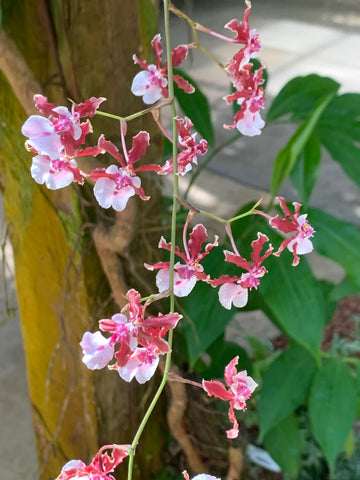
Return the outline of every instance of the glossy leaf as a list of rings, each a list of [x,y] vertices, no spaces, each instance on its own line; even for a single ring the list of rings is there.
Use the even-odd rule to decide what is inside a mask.
[[[300,264],[296,267],[292,267],[292,255],[286,250],[278,257],[271,256],[265,260],[264,264],[269,273],[262,278],[257,291],[252,290],[249,294],[249,300],[252,304],[252,309],[256,307],[264,312],[278,328],[295,341],[309,350],[314,356],[318,356],[322,337],[322,330],[325,323],[324,300],[323,293],[318,281],[314,276],[307,263],[305,256],[301,256]],[[235,240],[240,252],[245,258],[249,258],[249,247],[259,230],[268,236],[276,251],[283,239],[268,226],[266,221],[260,220],[258,216],[253,215],[237,221],[232,229]],[[250,210],[247,204],[239,213]]]
[[[334,98],[326,109],[323,116],[319,122],[317,129],[321,143],[324,145],[334,160],[339,163],[344,171],[349,177],[353,181],[360,186],[360,150],[359,146],[360,138],[360,94],[352,94],[348,93]]]
[[[347,276],[346,278],[342,280],[339,284],[335,285],[330,293],[329,299],[332,301],[336,301],[348,296],[358,294],[360,293],[360,285],[355,282],[349,278]]]
[[[195,87],[195,92],[191,94],[186,93],[175,84],[174,85],[174,90],[175,96],[184,114],[191,120],[194,125],[194,127],[204,139],[208,141],[209,146],[213,146],[215,139],[214,132],[212,124],[209,104],[207,99],[193,79],[186,73],[179,69],[175,68],[173,73],[180,75],[192,85]]]
[[[308,218],[310,223],[316,231],[313,238],[314,247],[317,252],[333,260],[342,266],[351,280],[360,286],[360,229],[353,225],[337,218],[318,209],[308,208]]]
[[[336,81],[328,77],[322,77],[315,74],[297,77],[289,81],[282,89],[273,101],[269,109],[266,119],[267,123],[284,116],[290,114],[290,121],[301,121],[306,120],[319,101],[328,95],[336,93],[340,86]]]
[[[300,154],[303,150],[311,137],[318,122],[324,110],[334,95],[331,94],[318,102],[310,116],[298,129],[291,137],[287,144],[278,154],[275,160],[272,175],[270,190],[272,195],[276,195],[283,182],[291,172]]]
[[[309,138],[298,158],[290,174],[291,181],[298,192],[301,200],[305,207],[308,202],[311,194],[317,180],[321,156],[321,147],[316,132],[314,131]]]
[[[355,418],[356,406],[356,387],[347,365],[337,358],[331,358],[324,361],[322,367],[316,374],[312,385],[309,402],[309,413],[313,431],[316,439],[320,445],[326,458],[331,470],[333,470],[335,461],[337,456],[343,447],[351,428]]]
[[[220,335],[206,351],[210,358],[210,365],[206,366],[199,370],[195,368],[198,373],[200,373],[203,378],[207,379],[224,378],[224,371],[225,367],[234,357],[239,356],[239,359],[237,367],[238,370],[247,370],[248,374],[252,376],[252,364],[245,349],[235,343],[224,340],[224,335]]]
[[[311,381],[316,368],[316,364],[314,358],[303,348],[299,346],[293,346],[277,357],[264,374],[261,388],[259,402],[260,431],[262,436],[266,435],[272,428],[284,419],[303,403],[308,393]]]
[[[279,465],[292,479],[296,479],[300,468],[300,464],[303,447],[303,441],[296,418],[292,415],[285,418],[267,433],[264,439],[264,445],[272,457]]]
[[[258,291],[265,306],[264,310],[275,324],[279,324],[284,332],[294,340],[306,348],[314,355],[318,356],[322,337],[322,330],[325,323],[324,303],[321,288],[310,270],[305,258],[301,258],[300,263],[297,267],[291,267],[291,256],[289,252],[283,252],[279,258],[271,257],[267,260],[266,267],[270,273],[263,277]]]

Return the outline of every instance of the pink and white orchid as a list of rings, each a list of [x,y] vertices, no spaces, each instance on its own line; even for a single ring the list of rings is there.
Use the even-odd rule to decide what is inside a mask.
[[[101,334],[102,333],[98,331],[94,333],[85,332],[81,341],[80,344],[83,350],[83,357],[82,361],[90,370],[101,369],[105,367],[112,359],[114,354],[114,347],[111,343],[111,339],[106,338]]]
[[[103,150],[109,153],[119,162],[120,166],[112,165],[106,168],[98,168],[92,171],[89,177],[95,180],[94,193],[95,197],[100,205],[105,209],[112,207],[117,211],[123,211],[126,207],[128,201],[132,196],[137,195],[143,200],[149,200],[150,197],[146,196],[141,186],[141,180],[135,173],[145,169],[142,167],[134,168],[134,164],[140,160],[145,155],[149,142],[150,137],[147,131],[141,131],[133,138],[131,150],[128,153],[125,141],[125,135],[126,125],[122,123],[121,128],[121,134],[124,156],[120,154],[116,146],[111,142],[107,141],[102,137],[100,137],[99,144]]]
[[[235,278],[228,275],[222,275],[217,279],[209,280],[209,283],[214,287],[221,285],[219,292],[219,301],[223,307],[230,310],[233,305],[240,308],[246,306],[248,299],[248,289],[257,288],[260,282],[260,278],[267,272],[266,268],[262,265],[263,261],[271,254],[273,249],[271,244],[262,256],[261,254],[264,244],[269,240],[267,236],[259,232],[257,238],[251,243],[252,249],[251,257],[252,263],[242,257],[237,250],[235,245],[233,245],[236,252],[224,251],[225,257],[225,261],[232,263],[248,271]]]
[[[161,67],[163,50],[161,43],[161,37],[158,33],[153,39],[151,43],[155,51],[157,61],[157,65],[149,64],[144,60],[140,60],[136,55],[133,56],[134,62],[138,64],[143,70],[134,77],[131,88],[132,93],[137,96],[142,96],[145,104],[152,104],[162,98],[168,98],[167,79],[167,62]],[[187,45],[181,45],[172,50],[172,63],[173,67],[177,67],[187,57],[188,49]],[[194,87],[187,82],[184,78],[179,75],[174,75],[173,77],[176,84],[187,93],[194,93]]]
[[[277,215],[269,219],[270,226],[283,233],[288,234],[292,234],[288,238],[284,239],[279,248],[273,255],[279,256],[284,249],[286,248],[293,253],[294,258],[292,264],[294,267],[300,262],[299,255],[310,253],[314,249],[310,238],[314,235],[314,230],[307,220],[307,214],[300,215],[301,203],[293,202],[295,213],[291,213],[285,202],[284,197],[277,197],[280,203],[281,208],[284,214],[285,218],[281,218]]]
[[[203,243],[207,241],[208,237],[206,228],[201,224],[197,224],[192,230],[188,243],[186,240],[186,236],[189,219],[189,217],[184,227],[183,238],[183,242],[185,253],[180,252],[179,247],[175,247],[175,254],[182,259],[184,263],[177,262],[174,267],[174,295],[181,297],[187,296],[192,290],[198,280],[207,282],[209,278],[200,262],[211,250],[213,247],[218,245],[218,238],[216,235],[214,242],[206,244],[204,251],[200,253]],[[156,276],[156,283],[160,293],[169,289],[170,262],[159,262],[154,265],[145,264],[145,267],[150,270],[160,269]],[[163,237],[160,238],[159,247],[169,251],[171,250],[171,243],[167,243]]]
[[[99,147],[87,147],[80,149],[80,145],[84,144],[86,135],[93,130],[89,121],[80,123],[80,118],[87,116],[93,116],[100,103],[106,99],[93,97],[81,104],[72,106],[71,112],[65,107],[48,102],[46,97],[39,95],[34,95],[34,101],[36,106],[47,118],[37,115],[32,115],[27,119],[22,128],[22,134],[28,138],[25,145],[28,150],[37,154],[33,159],[31,170],[31,175],[37,183],[46,185],[49,189],[54,190],[65,187],[74,181],[83,185],[85,175],[78,167],[75,157],[87,155],[96,156],[104,151]]]
[[[88,466],[82,460],[71,460],[65,464],[56,480],[114,480],[114,477],[110,474],[129,454],[131,449],[131,445],[104,445],[99,451]],[[111,454],[106,453],[105,450],[111,450]]]
[[[225,381],[229,388],[227,389],[220,381],[209,381],[203,380],[202,383],[204,389],[208,394],[209,396],[213,396],[222,400],[229,401],[230,405],[228,413],[229,420],[233,423],[233,428],[227,431],[227,437],[232,439],[238,437],[239,429],[234,410],[246,411],[246,402],[251,396],[258,385],[253,379],[253,378],[247,375],[247,371],[245,370],[237,372],[236,366],[240,357],[237,356],[226,366],[224,375]]]

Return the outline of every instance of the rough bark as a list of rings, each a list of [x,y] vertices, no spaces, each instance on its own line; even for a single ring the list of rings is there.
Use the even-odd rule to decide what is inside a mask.
[[[95,329],[98,320],[116,312],[127,289],[134,286],[145,293],[150,281],[142,267],[143,261],[153,262],[158,236],[149,239],[147,228],[158,224],[158,191],[151,177],[143,179],[146,191],[152,195],[152,201],[139,205],[133,199],[130,204],[131,215],[100,211],[94,202],[90,186],[80,190],[74,186],[54,193],[34,183],[29,174],[31,156],[24,149],[20,128],[31,108],[30,98],[37,82],[50,100],[62,105],[66,104],[66,96],[78,101],[91,96],[106,96],[108,100],[104,109],[123,116],[141,108],[140,102],[128,92],[136,70],[131,59],[133,53],[141,54],[141,43],[149,40],[155,32],[144,30],[144,13],[148,9],[154,19],[155,2],[141,0],[141,12],[137,1],[129,0],[105,0],[101,2],[82,0],[20,1],[4,0],[2,6],[4,32],[0,32],[0,132],[0,183],[4,197],[4,206],[14,253],[18,297],[38,453],[41,479],[55,478],[66,461],[73,458],[91,459],[101,444],[129,443],[156,380],[144,387],[124,383],[113,371],[89,372],[81,362],[81,352],[78,344],[85,330]],[[144,449],[137,451],[135,476],[147,477],[159,471],[165,421],[159,412],[144,433]],[[148,158],[155,162],[160,153],[160,137],[152,132],[151,116],[129,125],[129,137],[141,129],[150,130],[152,146]],[[116,143],[119,139],[119,125],[107,120],[94,118],[94,140],[100,131]],[[12,41],[33,76],[26,79],[26,71],[14,70],[18,63],[8,62],[9,48],[1,49],[4,42]],[[111,278],[118,278],[115,288]]]

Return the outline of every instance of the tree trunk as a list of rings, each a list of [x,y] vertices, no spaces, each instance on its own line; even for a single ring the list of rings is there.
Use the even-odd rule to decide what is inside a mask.
[[[79,342],[85,330],[97,330],[97,321],[116,313],[124,303],[123,296],[133,286],[145,294],[154,289],[143,267],[143,261],[154,262],[159,232],[153,238],[147,233],[148,227],[159,226],[159,193],[152,177],[142,179],[146,193],[152,196],[150,202],[139,203],[132,198],[125,213],[102,211],[94,201],[91,187],[71,187],[53,192],[36,184],[30,176],[31,155],[25,151],[20,129],[31,108],[30,99],[38,82],[49,101],[66,106],[68,96],[77,102],[92,96],[108,97],[102,109],[125,116],[144,107],[130,92],[131,81],[137,70],[132,61],[132,54],[145,55],[141,45],[148,45],[156,29],[156,2],[149,0],[76,0],[32,0],[26,1],[2,0],[2,25],[4,30],[0,32],[0,111],[0,182],[4,197],[4,206],[14,253],[17,289],[39,462],[40,477],[44,480],[55,478],[68,459],[90,460],[102,444],[130,443],[157,379],[146,386],[127,384],[111,371],[89,372],[82,363]],[[135,478],[152,476],[161,470],[161,452],[164,438],[165,420],[159,410],[144,432],[145,455],[142,447],[136,454]],[[143,128],[151,133],[151,147],[146,159],[152,163],[160,156],[161,142],[159,134],[153,133],[152,118],[148,116],[128,125],[129,138]],[[119,146],[119,123],[96,117],[92,122],[94,129],[93,144],[101,131]]]

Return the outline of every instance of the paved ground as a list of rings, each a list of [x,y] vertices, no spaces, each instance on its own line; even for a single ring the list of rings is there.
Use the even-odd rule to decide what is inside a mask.
[[[358,0],[320,0],[316,2],[309,0],[298,1],[294,0],[254,0],[250,24],[259,31],[264,49],[262,59],[270,73],[268,96],[273,97],[288,79],[299,74],[316,73],[332,76],[342,84],[342,91],[360,91],[360,6]],[[10,480],[37,479],[34,444],[27,393],[24,360],[21,345],[21,336],[17,318],[10,318],[5,311],[5,288],[0,288],[2,303],[0,321],[1,335],[0,361],[2,366],[0,373],[0,413],[1,423],[0,468],[3,478]],[[225,215],[247,200],[256,198],[267,190],[274,155],[289,136],[291,130],[280,127],[272,127],[259,138],[241,140],[224,151],[211,163],[210,168],[199,177],[199,181],[190,198],[208,209],[214,208],[216,213]],[[323,162],[319,185],[313,197],[313,205],[324,208],[341,217],[360,223],[360,192],[341,172],[338,166],[325,157]],[[202,85],[215,110],[215,119],[221,124],[230,120],[228,109],[221,98],[226,93],[224,80],[218,70],[196,53],[188,67],[195,79],[200,79],[205,75],[206,80]],[[181,2],[191,10],[194,19],[221,32],[224,24],[232,18],[242,16],[243,4],[237,0],[196,0]],[[320,276],[332,275],[341,276],[341,270],[315,256],[313,260]],[[12,281],[11,254],[7,245],[6,259],[11,264],[5,270],[10,308],[15,306],[15,295]],[[219,46],[211,37],[205,41],[209,47],[214,46],[217,54],[225,60],[231,55],[231,51]],[[188,31],[182,22],[173,21],[173,30],[176,40],[184,41],[183,36]],[[256,317],[256,326],[260,325],[259,334],[265,330],[270,336],[272,332],[260,314]],[[290,185],[285,185],[284,190],[288,198],[295,198],[295,193]],[[254,318],[242,318],[242,325],[254,325]],[[226,133],[220,128],[217,132],[218,142],[225,138]],[[0,243],[4,237],[4,229],[0,229]],[[180,7],[182,3],[174,1]]]

